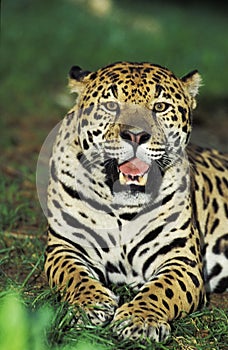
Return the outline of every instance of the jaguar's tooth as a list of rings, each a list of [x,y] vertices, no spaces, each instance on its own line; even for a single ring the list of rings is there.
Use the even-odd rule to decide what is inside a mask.
[[[146,173],[142,176],[139,176],[138,180],[139,184],[139,185],[144,186],[146,185],[148,177],[148,173]]]
[[[143,174],[145,175],[139,176],[132,176],[126,175],[121,172],[119,174],[119,180],[121,185],[128,185],[133,184],[141,186],[145,186],[147,182],[148,177],[148,173]]]
[[[126,183],[126,177],[121,171],[119,174],[119,180],[121,185],[125,185]]]

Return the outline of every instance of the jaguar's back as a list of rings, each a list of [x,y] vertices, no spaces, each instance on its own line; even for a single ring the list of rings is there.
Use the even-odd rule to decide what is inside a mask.
[[[188,149],[188,152],[192,168],[192,178],[193,182],[192,189],[192,200],[197,228],[201,234],[205,267],[205,278],[207,282],[207,291],[222,292],[226,290],[228,285],[228,225],[227,221],[228,215],[228,154],[224,154],[220,153],[216,150],[210,149],[204,149],[201,147],[191,145]]]

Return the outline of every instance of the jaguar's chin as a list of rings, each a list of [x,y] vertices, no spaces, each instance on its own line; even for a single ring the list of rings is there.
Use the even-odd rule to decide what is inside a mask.
[[[116,206],[121,206],[130,207],[135,210],[134,211],[149,204],[150,203],[152,199],[150,194],[145,193],[143,190],[142,186],[137,188],[134,185],[130,185],[128,190],[118,192],[114,192],[113,197],[113,205]]]

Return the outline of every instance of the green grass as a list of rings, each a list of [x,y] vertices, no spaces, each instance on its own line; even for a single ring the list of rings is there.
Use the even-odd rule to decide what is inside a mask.
[[[164,343],[157,344],[149,340],[145,343],[136,342],[132,342],[128,340],[118,341],[114,336],[109,326],[101,327],[94,326],[85,321],[85,325],[75,326],[71,326],[72,314],[70,309],[64,303],[56,305],[56,301],[49,291],[44,291],[35,297],[26,298],[26,303],[14,287],[14,291],[0,292],[0,348],[7,350],[27,350],[31,349],[40,350],[71,350],[75,349],[80,350],[110,350],[119,349],[134,350],[161,349],[165,350],[172,349],[196,349],[200,350],[217,349],[225,349],[225,345],[228,341],[227,313],[217,308],[194,313],[183,320],[178,321],[174,324],[172,336]]]
[[[28,200],[26,203],[24,193],[21,193],[22,180],[17,179],[13,182],[8,178],[3,175],[0,179],[0,231],[9,231],[18,228],[19,225],[23,225],[28,219],[31,225],[35,222],[34,211],[33,205]]]
[[[224,349],[227,342],[227,309],[217,308],[204,310],[174,323],[172,336],[166,344],[137,344],[130,341],[118,342],[108,326],[102,329],[88,324],[78,329],[70,326],[71,313],[66,304],[59,303],[49,290],[43,272],[43,255],[45,244],[46,222],[37,199],[35,183],[36,161],[43,141],[72,103],[65,87],[69,68],[76,63],[86,69],[92,70],[118,60],[148,61],[167,66],[181,76],[197,67],[203,76],[205,85],[202,89],[202,95],[210,100],[227,97],[227,70],[228,52],[226,8],[197,2],[186,3],[182,6],[175,2],[166,1],[162,2],[121,0],[113,1],[111,11],[103,16],[94,13],[86,7],[87,1],[67,0],[34,1],[26,0],[8,0],[2,2],[1,65],[1,84],[0,88],[1,108],[0,128],[1,132],[0,145],[1,151],[0,164],[0,349],[9,350],[50,350],[131,349],[196,349],[201,350]],[[115,287],[128,301],[132,292],[127,287],[120,290]]]

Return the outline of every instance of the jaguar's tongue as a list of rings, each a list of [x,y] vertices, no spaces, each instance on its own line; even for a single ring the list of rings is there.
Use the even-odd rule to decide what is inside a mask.
[[[119,166],[119,170],[125,175],[136,176],[141,176],[145,174],[148,170],[149,169],[149,165],[138,158],[134,158],[127,162],[126,162]]]
[[[120,174],[119,179],[121,184],[125,184],[129,185],[130,184],[135,184],[141,186],[145,186],[147,179],[148,175],[149,165],[138,158],[134,158],[129,161],[126,162],[119,166]]]

